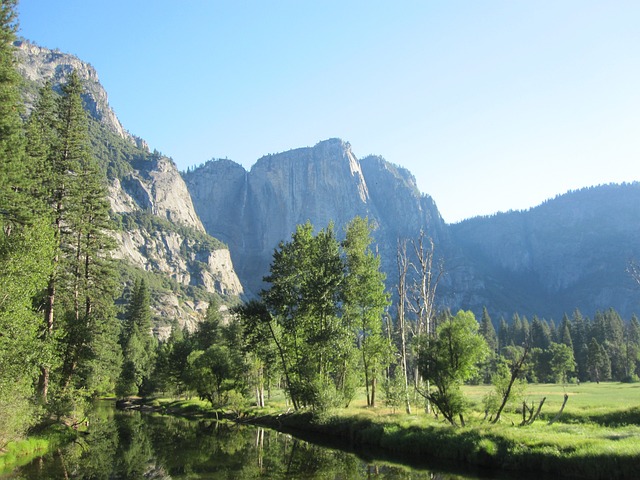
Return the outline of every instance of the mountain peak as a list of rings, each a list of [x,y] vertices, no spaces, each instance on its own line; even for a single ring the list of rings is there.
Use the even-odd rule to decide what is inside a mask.
[[[141,140],[136,138],[124,129],[114,112],[109,105],[107,93],[99,82],[98,75],[94,67],[73,55],[39,46],[27,40],[16,40],[14,44],[18,70],[24,78],[35,83],[40,87],[44,85],[46,81],[51,81],[53,85],[59,86],[67,82],[71,73],[75,71],[83,83],[85,90],[83,97],[84,103],[91,116],[122,138],[140,146]],[[31,109],[35,101],[35,95],[31,93],[27,95],[27,110]]]

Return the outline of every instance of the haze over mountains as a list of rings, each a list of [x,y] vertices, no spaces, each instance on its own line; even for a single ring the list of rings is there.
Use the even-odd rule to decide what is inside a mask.
[[[180,175],[171,159],[149,152],[144,141],[128,134],[110,108],[95,71],[80,59],[23,42],[17,51],[23,74],[34,85],[49,79],[60,84],[74,68],[87,84],[86,106],[97,126],[92,131],[95,146],[109,176],[113,212],[128,220],[120,236],[120,257],[138,268],[167,276],[183,287],[158,299],[176,307],[157,311],[158,317],[176,315],[193,320],[203,308],[188,287],[196,287],[228,297],[257,295],[278,242],[289,239],[296,225],[310,220],[318,230],[333,221],[340,237],[344,225],[356,215],[367,216],[376,226],[374,236],[391,292],[396,280],[397,239],[416,239],[421,230],[432,237],[446,273],[439,287],[437,301],[441,307],[471,309],[478,314],[485,305],[493,316],[509,318],[514,312],[557,319],[578,307],[587,316],[613,306],[625,317],[640,311],[640,291],[626,272],[628,261],[640,258],[640,184],[608,185],[567,193],[530,210],[470,219],[450,226],[443,221],[433,198],[419,191],[411,172],[374,155],[359,159],[348,142],[340,139],[327,139],[313,146],[262,157],[249,170],[229,160],[213,160]],[[204,237],[204,232],[224,242],[229,249]],[[461,192],[471,203],[477,192]],[[25,90],[33,97],[35,88]],[[163,219],[155,223],[148,218]]]

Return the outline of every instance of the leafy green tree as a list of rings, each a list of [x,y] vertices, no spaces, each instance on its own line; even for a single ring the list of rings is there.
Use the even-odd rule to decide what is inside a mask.
[[[499,356],[496,365],[495,372],[492,374],[490,382],[494,389],[483,398],[483,406],[485,413],[485,418],[488,416],[497,418],[505,407],[512,406],[523,398],[527,383],[524,377],[523,363],[526,358],[524,347],[508,346],[505,351],[506,356]]]
[[[463,414],[466,408],[466,403],[460,388],[463,383],[475,375],[479,364],[486,356],[488,352],[488,347],[484,339],[478,332],[478,324],[472,312],[464,311],[459,311],[455,317],[451,317],[437,327],[435,338],[424,335],[418,339],[418,364],[421,376],[431,381],[436,390],[425,394],[452,426],[457,424],[456,416],[464,426]]]
[[[162,391],[168,391],[176,394],[180,396],[187,392],[189,388],[190,376],[188,360],[190,353],[195,350],[195,343],[189,333],[174,327],[168,340],[160,345],[157,351],[155,371],[156,379],[156,387]]]
[[[271,382],[276,380],[282,373],[282,366],[279,361],[278,346],[270,330],[272,327],[270,315],[263,303],[257,300],[252,300],[236,307],[232,310],[238,317],[242,325],[244,342],[243,347],[250,369],[250,383],[255,388],[257,405],[261,407],[265,406],[264,390]]]
[[[33,308],[32,300],[45,284],[50,265],[48,261],[52,251],[52,237],[51,230],[41,226],[33,226],[14,228],[9,236],[4,229],[0,233],[0,337],[0,423],[0,449],[8,441],[18,438],[36,419],[34,406],[32,402],[34,395],[34,384],[39,372],[39,367],[45,353],[40,336],[41,317]]]
[[[350,392],[345,389],[354,357],[355,345],[352,332],[341,318],[340,305],[344,275],[344,265],[340,255],[339,247],[331,224],[314,236],[312,224],[299,225],[290,242],[282,242],[274,253],[269,275],[264,280],[271,285],[261,295],[270,319],[269,330],[277,346],[289,396],[296,409],[306,405],[321,408],[327,403],[345,402]]]
[[[223,406],[226,402],[225,394],[232,389],[235,385],[236,376],[234,374],[234,367],[230,359],[230,353],[228,347],[221,345],[213,345],[204,351],[200,350],[193,351],[188,358],[189,365],[192,370],[193,386],[200,397],[209,401],[211,405],[219,407]]]
[[[389,303],[384,284],[385,276],[380,270],[380,259],[371,249],[372,240],[370,234],[373,227],[367,220],[357,216],[347,225],[346,236],[343,246],[345,252],[347,273],[344,282],[344,319],[357,334],[364,374],[368,406],[375,406],[376,398],[376,386],[378,377],[392,359],[390,341],[382,334],[382,317]]]

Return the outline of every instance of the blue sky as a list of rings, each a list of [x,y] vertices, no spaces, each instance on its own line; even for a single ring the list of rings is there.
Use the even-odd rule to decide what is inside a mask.
[[[262,1],[74,0],[20,0],[20,34],[38,44],[77,55],[94,66],[124,127],[176,161],[181,170],[213,158],[229,158],[250,168],[260,156],[310,145],[335,136],[350,142],[357,158],[373,153],[405,167],[415,175],[421,190],[434,198],[446,222],[507,210],[528,208],[565,191],[604,183],[640,180],[640,1],[401,1],[266,0]]]

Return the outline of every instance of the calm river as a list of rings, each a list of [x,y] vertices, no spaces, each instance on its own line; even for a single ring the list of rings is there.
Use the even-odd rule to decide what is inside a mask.
[[[37,459],[1,479],[63,479],[68,478],[91,479],[248,479],[258,478],[279,479],[389,479],[461,479],[482,478],[464,473],[452,473],[427,467],[402,465],[383,460],[367,453],[355,454],[327,444],[312,443],[298,439],[288,434],[258,427],[221,424],[211,421],[194,421],[171,417],[118,411],[112,406],[101,405],[95,412],[91,420],[91,433],[49,455]]]

